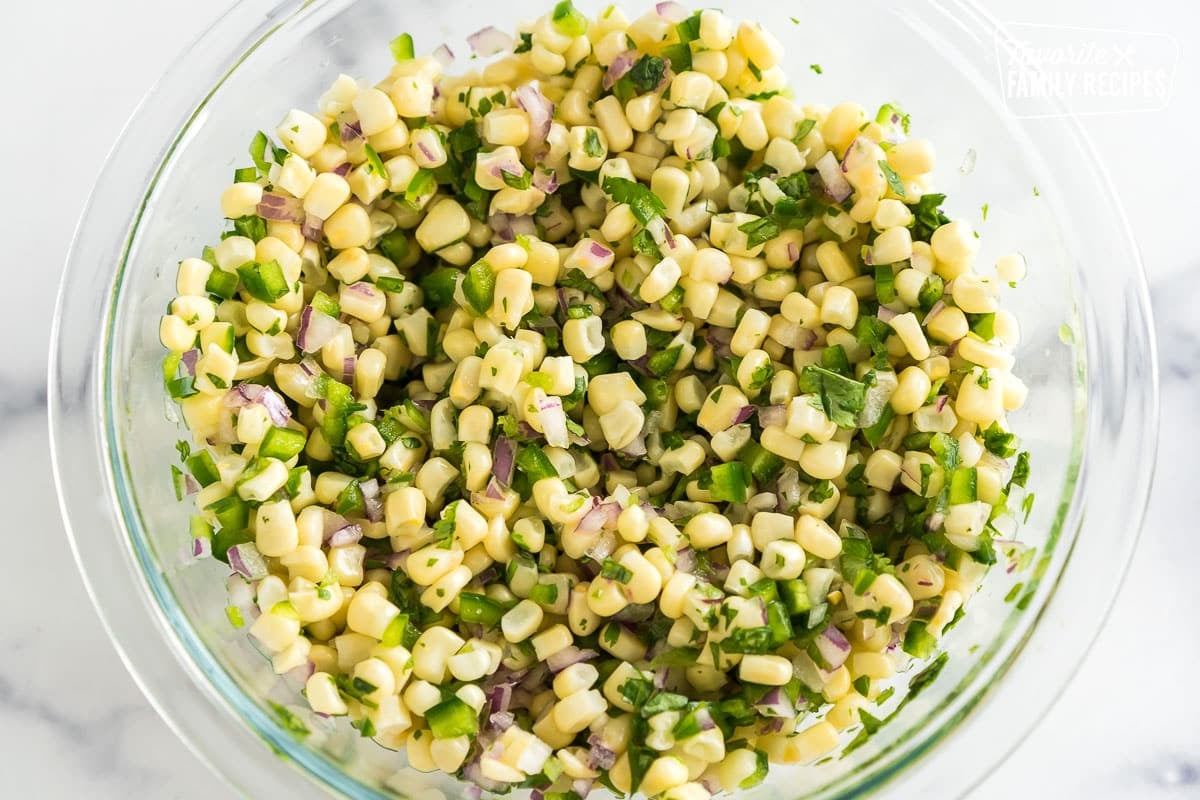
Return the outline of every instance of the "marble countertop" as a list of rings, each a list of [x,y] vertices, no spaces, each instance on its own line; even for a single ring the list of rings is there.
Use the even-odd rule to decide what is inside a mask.
[[[51,477],[46,429],[45,367],[55,291],[72,227],[109,147],[141,95],[174,55],[218,14],[222,5],[169,0],[64,0],[58,3],[8,3],[0,13],[0,28],[12,32],[0,54],[9,122],[0,128],[0,152],[6,153],[5,190],[0,193],[0,227],[6,244],[0,274],[13,278],[18,290],[0,317],[0,416],[0,507],[15,509],[5,525],[7,613],[0,618],[0,763],[5,767],[3,796],[17,798],[169,798],[215,800],[234,795],[173,736],[132,682],[98,622],[74,567],[59,516]],[[1013,757],[972,795],[972,800],[999,800],[1012,797],[1170,800],[1200,797],[1200,694],[1194,690],[1200,643],[1193,610],[1200,607],[1200,583],[1189,573],[1195,538],[1187,498],[1196,494],[1189,464],[1200,436],[1195,397],[1200,389],[1200,262],[1186,196],[1200,177],[1190,143],[1200,125],[1199,48],[1181,49],[1172,100],[1163,111],[1090,117],[1086,123],[1126,205],[1150,275],[1162,355],[1163,429],[1156,484],[1144,532],[1114,612],[1091,655],[1062,698]],[[1200,24],[1200,9],[1181,0],[1145,0],[1138,4],[988,0],[982,4],[1003,20],[1159,33],[1194,31]]]

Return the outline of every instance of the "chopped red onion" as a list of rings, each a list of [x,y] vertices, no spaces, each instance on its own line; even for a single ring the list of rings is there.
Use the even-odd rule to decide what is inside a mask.
[[[819,337],[815,330],[801,328],[798,335],[797,349],[808,351],[818,342]]]
[[[498,500],[503,499],[504,495],[503,488],[497,480],[494,474],[489,481],[485,490],[485,497],[494,500]]]
[[[786,424],[787,412],[787,406],[781,404],[758,407],[757,412],[759,422],[762,427],[777,426],[782,426]]]
[[[843,175],[841,166],[832,151],[827,151],[822,157],[818,159],[815,165],[826,192],[835,202],[841,202],[850,196],[852,188]]]
[[[841,163],[841,173],[856,172],[865,168],[876,167],[879,155],[878,144],[866,137],[860,136],[855,138],[847,149]]]
[[[779,716],[773,716],[768,720],[760,724],[759,729],[762,734],[772,734],[782,732],[785,722],[785,717],[781,715]]]
[[[364,499],[365,513],[368,520],[372,522],[380,522],[384,519],[383,503],[380,494],[380,487],[377,479],[373,478],[359,483],[359,487]]]
[[[728,329],[711,326],[706,328],[704,333],[706,341],[712,346],[714,354],[720,358],[727,358],[733,355],[730,348],[730,344],[732,336],[732,332]]]
[[[787,245],[787,256],[789,261],[794,263],[800,259],[800,250],[796,243],[789,241]]]
[[[777,509],[785,513],[790,513],[801,501],[803,492],[800,481],[798,471],[792,467],[784,467],[775,483],[774,489],[778,502]],[[764,486],[764,491],[768,490]]]
[[[935,408],[938,413],[941,413],[945,408],[949,400],[949,395],[940,395],[935,404]]]
[[[181,362],[187,375],[194,377],[196,364],[200,355],[200,350],[193,348],[184,352],[181,357]]]
[[[534,170],[532,178],[532,185],[536,188],[548,195],[552,194],[557,191],[559,185],[555,171],[547,169],[539,168]]]
[[[619,450],[622,455],[631,458],[641,458],[645,456],[647,452],[644,436],[639,435],[629,444]]]
[[[755,413],[755,406],[751,405],[746,405],[741,407],[733,419],[733,424],[736,425],[744,423]]]
[[[924,323],[927,324],[947,307],[943,299],[939,299],[930,309],[926,314],[924,318]]]
[[[350,171],[352,165],[348,162],[345,162],[335,167],[332,172],[344,178]]]
[[[342,547],[356,544],[362,539],[363,533],[360,525],[356,524],[347,524],[347,525],[335,531],[327,537],[327,544],[331,547]]]
[[[888,323],[897,316],[896,312],[884,305],[880,305],[878,309],[877,315],[880,320],[886,323]]]
[[[620,504],[614,501],[603,502],[594,496],[592,499],[593,507],[582,516],[575,530],[581,534],[592,534],[606,528],[611,530],[615,528],[619,517],[622,510]]]
[[[612,265],[614,257],[613,251],[598,242],[591,240],[587,248],[578,250],[576,255],[584,274],[597,274],[606,270]]]
[[[500,730],[504,730],[512,726],[515,721],[515,715],[511,712],[506,710],[492,713],[489,717],[488,721],[491,726]]]
[[[192,556],[196,558],[204,558],[210,556],[212,552],[211,547],[211,540],[207,537],[195,537],[193,541],[191,552]]]
[[[670,249],[675,249],[676,245],[674,241],[672,232],[664,219],[660,217],[655,217],[648,222],[645,227],[651,234],[656,244],[660,247],[666,246]]]
[[[312,214],[306,214],[301,229],[302,235],[306,240],[320,243],[322,237],[322,232],[324,220]]]
[[[826,671],[832,671],[843,665],[848,658],[851,646],[845,635],[834,625],[830,625],[815,638],[815,644],[823,660],[829,665]]]
[[[356,356],[346,356],[343,360],[341,381],[348,385],[353,385],[356,366]]]
[[[517,236],[535,236],[537,231],[536,224],[531,216],[524,215],[520,216],[501,212],[489,216],[487,224],[496,234],[499,239],[505,242],[511,242],[516,240]]]
[[[513,477],[515,448],[512,439],[502,436],[497,438],[493,451],[493,473],[502,485],[506,486],[510,485]]]
[[[422,141],[418,143],[418,148],[426,159],[431,162],[435,160],[435,153]]]
[[[942,512],[935,511],[928,516],[925,521],[924,526],[926,530],[933,532],[941,529],[942,525],[944,524],[945,516]]]
[[[264,192],[256,210],[259,216],[269,220],[298,223],[305,219],[301,201],[296,198],[272,192]]]
[[[364,139],[360,120],[341,125],[340,138],[343,143],[348,143]]]
[[[266,411],[273,424],[279,426],[286,426],[291,418],[291,412],[285,401],[271,388],[257,384],[244,383],[227,392],[223,401],[224,405],[231,408],[240,409],[249,405],[261,405]]]
[[[602,83],[604,89],[608,90],[635,65],[639,58],[637,51],[633,50],[627,50],[617,55],[609,65],[603,78]]]
[[[961,339],[956,340],[948,345],[945,352],[945,356],[949,358],[953,357],[956,353],[961,340]]]
[[[513,38],[508,34],[492,26],[487,26],[467,37],[467,41],[473,53],[484,58],[489,57],[503,51],[513,49],[515,45]]]
[[[323,514],[323,537],[327,541],[334,532],[343,528],[350,524],[348,520],[343,516],[331,511],[325,510]]]
[[[260,580],[269,574],[265,560],[258,550],[254,543],[247,542],[230,547],[227,552],[227,557],[229,565],[236,573],[251,581]]]
[[[612,768],[616,760],[615,752],[608,748],[599,734],[592,734],[588,740],[589,747],[588,760],[592,769],[599,770],[607,770]]]
[[[530,117],[530,125],[531,137],[534,142],[544,142],[549,133],[553,119],[554,109],[554,104],[541,93],[539,89],[530,83],[518,87],[513,93],[513,98],[519,107],[525,111]]]
[[[594,650],[577,648],[573,646],[568,647],[548,657],[545,662],[552,673],[557,673],[575,664],[592,660],[600,655]]]
[[[556,447],[567,448],[570,444],[567,426],[567,420],[561,398],[557,396],[546,396],[538,401],[539,419],[543,428],[547,443],[551,446]]]
[[[681,4],[672,0],[665,0],[656,4],[656,11],[657,15],[673,23],[678,23],[687,18],[689,13],[687,8]]]
[[[315,309],[311,306],[306,306],[302,311],[295,341],[297,346],[305,353],[313,353],[319,350],[337,335],[341,324],[337,319]]]
[[[676,553],[674,566],[677,571],[688,573],[692,573],[695,569],[697,563],[695,551],[690,548],[685,548]]]
[[[433,51],[432,56],[443,68],[448,68],[453,62],[455,58],[453,53],[445,43],[441,44]]]
[[[493,713],[500,713],[506,711],[510,706],[513,690],[513,684],[499,684],[485,690],[485,695],[489,701],[489,707]]]

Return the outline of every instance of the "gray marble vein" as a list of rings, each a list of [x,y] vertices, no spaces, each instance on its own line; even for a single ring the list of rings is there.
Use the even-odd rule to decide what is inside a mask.
[[[1164,386],[1195,380],[1200,372],[1200,265],[1195,265],[1169,281],[1155,282],[1151,294],[1157,329],[1161,377]]]
[[[47,389],[44,375],[14,376],[0,374],[0,417],[11,421],[44,412],[47,402]],[[4,433],[0,431],[0,437]]]

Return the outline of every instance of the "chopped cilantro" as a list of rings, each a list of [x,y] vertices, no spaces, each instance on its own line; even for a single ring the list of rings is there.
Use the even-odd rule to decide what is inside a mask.
[[[861,382],[853,380],[830,370],[814,365],[806,365],[801,373],[799,384],[802,392],[816,394],[820,404],[819,406],[829,419],[841,427],[850,428],[857,427],[857,416],[865,407],[866,386]]]
[[[798,144],[813,131],[816,125],[816,120],[807,118],[798,123],[795,133],[792,138],[793,143]]]
[[[912,211],[914,215],[913,229],[912,233],[914,240],[928,241],[934,231],[939,227],[949,222],[949,218],[939,208],[946,198],[944,194],[930,193],[922,196]]]
[[[655,90],[666,74],[667,64],[664,59],[644,54],[641,59],[631,68],[626,77],[643,93]]]
[[[878,164],[884,175],[889,187],[895,194],[901,198],[905,198],[906,196],[904,185],[898,174],[889,166],[886,160],[879,160]]]
[[[653,219],[662,217],[665,212],[665,205],[662,200],[647,187],[637,182],[618,177],[609,177],[604,179],[602,186],[603,191],[607,194],[617,203],[624,203],[628,205],[639,223],[646,225]]]
[[[753,248],[763,244],[780,235],[780,226],[771,216],[750,221],[739,226],[738,230],[747,235],[748,247]]]

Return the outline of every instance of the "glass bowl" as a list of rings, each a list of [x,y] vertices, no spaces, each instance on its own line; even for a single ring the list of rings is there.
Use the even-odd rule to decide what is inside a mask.
[[[1029,404],[1014,422],[1032,453],[1035,506],[1020,538],[1038,550],[1031,570],[994,570],[964,619],[944,640],[949,659],[940,674],[860,748],[814,765],[773,769],[767,783],[741,794],[748,799],[846,798],[874,792],[902,797],[961,795],[986,775],[1038,721],[1077,668],[1108,612],[1137,536],[1151,478],[1157,411],[1152,327],[1143,273],[1116,196],[1079,127],[1068,118],[1021,120],[1007,113],[995,76],[994,54],[1006,39],[1001,29],[969,2],[784,4],[759,0],[737,4],[738,17],[761,19],[783,40],[796,94],[804,103],[855,100],[868,107],[898,100],[940,151],[938,180],[953,215],[978,220],[984,202],[982,264],[1013,248],[1027,255],[1031,276],[1008,298],[1024,326],[1018,365],[1031,390]],[[256,129],[271,129],[289,107],[311,107],[335,74],[381,75],[391,63],[387,41],[405,29],[427,50],[444,41],[463,54],[464,36],[491,22],[505,28],[544,11],[549,1],[508,3],[502,10],[480,0],[396,3],[391,0],[330,0],[309,3],[248,0],[237,4],[182,55],[141,105],[110,156],[75,238],[59,300],[50,378],[51,425],[57,482],[77,560],[110,634],[145,693],[177,732],[232,785],[249,796],[460,797],[464,791],[450,779],[406,770],[400,755],[305,713],[295,687],[273,676],[268,663],[226,620],[222,565],[187,558],[189,504],[175,502],[169,472],[183,427],[162,389],[157,319],[173,292],[176,263],[215,239],[220,229],[219,195]],[[278,708],[293,709],[310,731],[284,724]]]

